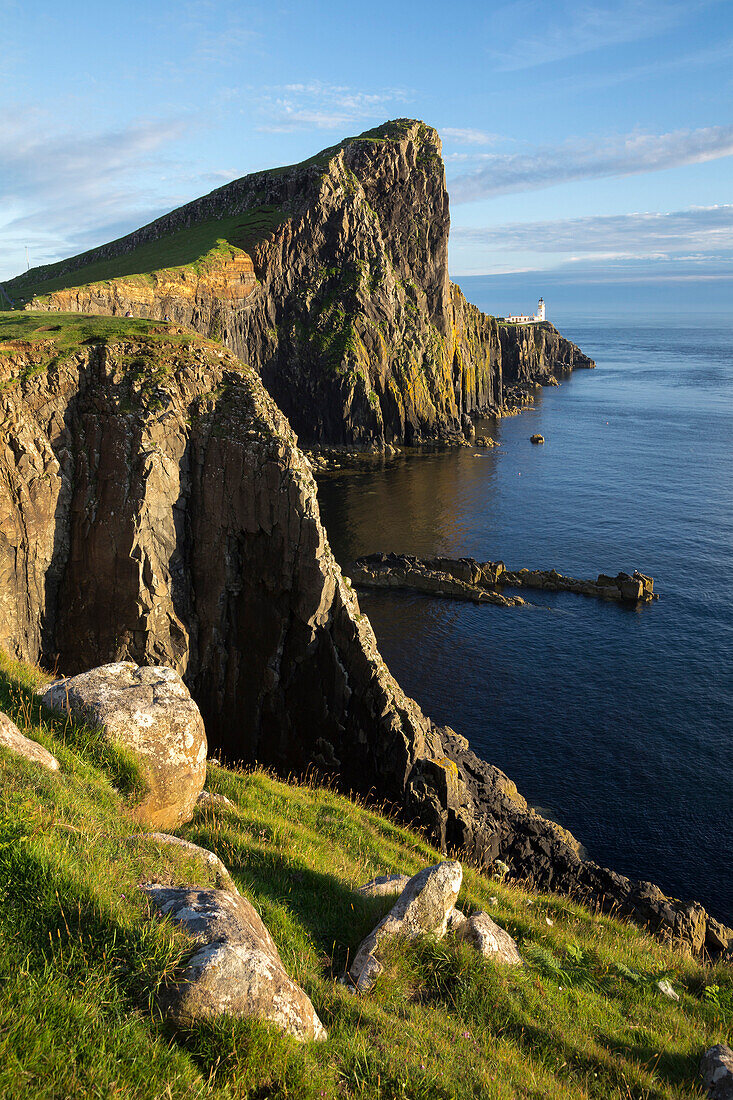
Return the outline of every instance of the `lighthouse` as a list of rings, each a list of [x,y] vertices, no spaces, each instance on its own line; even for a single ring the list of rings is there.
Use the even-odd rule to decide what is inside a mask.
[[[546,319],[546,312],[544,300],[541,296],[538,302],[538,308],[536,316],[536,320],[543,323]]]

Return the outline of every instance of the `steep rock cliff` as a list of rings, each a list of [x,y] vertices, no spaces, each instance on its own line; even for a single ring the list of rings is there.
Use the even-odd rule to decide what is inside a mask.
[[[122,239],[52,267],[33,271],[8,284],[9,293],[39,309],[120,314],[130,309],[138,316],[178,321],[218,339],[259,372],[269,392],[305,441],[368,447],[461,438],[467,415],[482,410],[500,410],[504,403],[504,376],[509,373],[511,383],[593,363],[550,325],[507,329],[469,304],[448,278],[449,207],[439,137],[433,129],[418,121],[398,120],[329,149],[301,165],[247,176],[181,208]],[[164,267],[173,259],[185,262],[183,268]],[[241,278],[231,271],[235,264],[248,271]]]
[[[399,688],[381,659],[371,627],[333,558],[319,519],[313,475],[290,427],[254,372],[222,348],[170,325],[16,313],[0,328],[0,419],[0,647],[21,658],[43,661],[71,674],[114,659],[167,664],[182,672],[204,715],[209,742],[234,760],[259,761],[286,770],[315,766],[350,789],[376,794],[446,848],[467,849],[483,867],[500,857],[536,885],[583,895],[625,911],[696,948],[723,949],[730,935],[699,906],[672,901],[648,884],[636,884],[583,859],[571,835],[533,812],[504,773],[474,756],[463,737],[434,726]]]

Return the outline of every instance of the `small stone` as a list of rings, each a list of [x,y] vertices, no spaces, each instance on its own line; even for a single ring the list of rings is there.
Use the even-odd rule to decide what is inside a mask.
[[[508,965],[523,965],[523,961],[520,955],[515,942],[509,934],[492,920],[488,914],[482,911],[471,916],[457,933],[460,939],[464,940],[481,953],[484,957],[491,958]]]
[[[238,895],[238,890],[222,860],[214,853],[209,850],[179,837],[159,832],[142,835],[141,839],[149,840],[161,846],[172,846],[183,850],[186,854],[197,857],[203,860],[215,874],[215,884],[218,889],[227,890]],[[138,839],[136,836],[129,839]]]
[[[703,1056],[700,1065],[700,1072],[711,1100],[733,1100],[733,1051],[727,1044],[721,1043],[707,1050]]]
[[[36,742],[24,736],[8,716],[0,711],[0,745],[17,755],[42,766],[51,771],[59,771],[59,764],[56,758],[42,746]]]
[[[537,433],[530,437],[530,441],[534,444],[544,444],[545,440],[541,434]]]
[[[197,807],[206,810],[214,810],[218,808],[225,809],[236,809],[235,805],[230,799],[223,795],[203,790],[199,795],[196,802]]]

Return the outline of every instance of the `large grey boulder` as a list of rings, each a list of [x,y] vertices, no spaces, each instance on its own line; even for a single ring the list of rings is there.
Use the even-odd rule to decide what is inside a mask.
[[[184,839],[161,832],[154,832],[131,838],[150,841],[161,847],[171,847],[179,850],[185,854],[203,861],[214,874],[216,888],[237,894],[238,890],[227,868],[220,858],[213,852]]]
[[[224,1014],[269,1020],[299,1040],[321,1040],[326,1038],[326,1032],[305,992],[287,975],[274,942],[254,907],[243,897],[221,890],[173,887],[153,884],[141,886],[160,916],[167,917],[187,931],[198,946],[176,984],[168,987],[161,999],[161,1007],[177,1023],[185,1026],[200,1020]]]
[[[718,1044],[705,1052],[701,1061],[700,1070],[705,1085],[712,1100],[733,1100],[733,1050],[726,1044]]]
[[[165,666],[140,667],[132,662],[119,662],[101,666],[74,677],[58,680],[39,692],[45,704],[52,709],[67,712],[103,729],[109,739],[133,751],[138,760],[148,789],[133,811],[134,819],[149,827],[165,830],[173,828],[189,820],[205,781],[207,742],[201,714],[178,673]]]
[[[462,868],[460,862],[446,861],[425,869],[410,879],[392,909],[362,942],[349,969],[349,979],[359,991],[368,991],[383,968],[379,956],[382,942],[397,937],[411,939],[425,934],[441,938],[445,935],[449,916],[454,907],[462,881]]]
[[[512,937],[491,919],[487,913],[479,911],[460,924],[455,930],[457,938],[463,940],[472,946],[484,956],[508,965],[523,965],[523,961]]]
[[[51,771],[58,771],[59,763],[53,755],[38,743],[24,736],[8,716],[0,711],[0,745],[14,753],[42,766]]]

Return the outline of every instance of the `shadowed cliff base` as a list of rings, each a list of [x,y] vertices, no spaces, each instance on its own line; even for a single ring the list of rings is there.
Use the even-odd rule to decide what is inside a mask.
[[[29,271],[6,285],[10,296],[34,309],[134,316],[179,322],[222,342],[256,371],[303,441],[371,449],[435,442],[460,442],[472,433],[470,416],[483,412],[501,413],[524,405],[533,385],[578,367],[593,367],[592,361],[548,323],[507,327],[470,304],[448,277],[449,206],[439,137],[434,129],[416,120],[396,120],[327,149],[301,164],[245,176],[116,241],[54,265]]]

